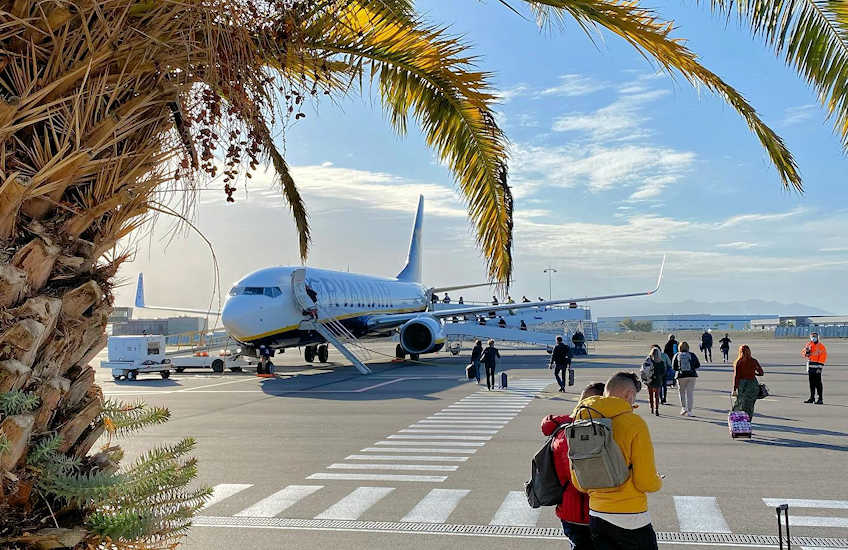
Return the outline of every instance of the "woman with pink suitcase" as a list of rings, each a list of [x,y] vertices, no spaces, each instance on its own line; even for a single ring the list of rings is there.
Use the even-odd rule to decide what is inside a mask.
[[[746,344],[739,347],[738,357],[734,363],[734,371],[733,394],[737,397],[729,415],[728,422],[732,437],[751,437],[751,420],[753,416],[755,403],[760,391],[760,386],[756,378],[758,376],[763,376],[764,372],[758,361],[752,357],[750,348]]]

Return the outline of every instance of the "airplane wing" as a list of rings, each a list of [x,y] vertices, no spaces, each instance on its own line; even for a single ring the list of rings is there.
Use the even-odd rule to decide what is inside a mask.
[[[530,308],[536,308],[556,305],[642,296],[646,296],[654,294],[659,290],[662,280],[666,257],[664,255],[656,286],[652,290],[639,292],[611,295],[570,298],[534,302],[478,306],[461,308],[443,309],[436,311],[401,314],[394,314],[382,316],[376,316],[369,319],[369,324],[374,327],[389,327],[401,324],[407,320],[423,315],[427,315],[437,318],[441,318],[491,312],[492,311],[515,310]]]
[[[213,310],[206,310],[187,308],[157,306],[153,306],[145,304],[143,281],[143,274],[139,273],[138,277],[135,301],[135,307],[137,308],[157,310],[165,311],[182,312],[194,313],[208,315],[219,315],[221,311]]]

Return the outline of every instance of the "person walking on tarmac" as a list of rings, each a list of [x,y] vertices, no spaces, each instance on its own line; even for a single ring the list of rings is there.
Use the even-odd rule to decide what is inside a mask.
[[[704,352],[705,362],[712,362],[712,354],[713,338],[711,333],[709,329],[705,329],[704,333],[701,336],[701,350]]]
[[[730,345],[732,341],[729,337],[729,333],[726,333],[723,338],[719,339],[720,345],[720,350],[722,354],[722,359],[725,364],[729,359],[729,353]]]
[[[662,358],[664,365],[664,370],[663,383],[660,388],[659,395],[660,404],[667,404],[667,392],[669,385],[671,385],[674,380],[674,371],[672,365],[672,360],[663,350],[658,344],[654,344],[652,347],[657,350],[658,350]]]
[[[565,486],[561,501],[556,507],[555,514],[561,520],[564,533],[572,544],[572,550],[594,550],[589,525],[590,520],[589,499],[588,495],[577,490],[570,480],[570,463],[568,457],[568,444],[565,431],[561,430],[556,436],[551,446],[554,460],[554,467],[561,484]],[[546,416],[542,421],[541,426],[542,433],[549,437],[560,425],[572,423],[573,419],[567,415],[551,415]],[[605,385],[601,381],[589,385],[583,391],[580,397],[580,401],[587,398],[603,395]]]
[[[495,343],[493,339],[489,339],[487,347],[482,351],[482,361],[485,367],[487,383],[487,387],[489,391],[495,388],[495,373],[496,363],[500,356],[499,351],[495,347]]]
[[[625,463],[630,465],[630,474],[624,484],[614,488],[584,490],[580,485],[575,470],[571,468],[571,480],[578,491],[588,492],[591,537],[595,548],[599,550],[658,550],[657,536],[651,523],[646,493],[658,492],[662,487],[662,480],[657,472],[649,429],[644,419],[633,412],[633,406],[642,384],[633,372],[618,372],[607,381],[604,396],[587,398],[578,405],[575,416],[583,420],[598,415],[611,419],[613,439],[622,452]]]
[[[481,340],[477,339],[475,345],[472,349],[471,356],[471,362],[473,366],[475,374],[477,384],[481,383],[480,382],[481,374],[481,359],[483,352],[483,348]]]
[[[675,338],[675,334],[671,334],[668,339],[663,348],[663,353],[671,359],[678,353],[678,343]],[[676,380],[672,369],[671,372],[667,372],[666,388],[669,385],[676,386]],[[667,389],[661,396],[661,404],[667,404]]]
[[[695,385],[698,375],[696,371],[700,366],[697,356],[689,351],[689,347],[688,343],[684,341],[679,346],[680,351],[673,357],[672,364],[676,374],[681,405],[681,415],[692,417],[692,411],[694,403],[694,393]]]
[[[734,370],[733,393],[736,397],[732,410],[747,412],[750,421],[753,417],[755,402],[759,393],[759,385],[755,376],[763,376],[764,372],[757,360],[752,357],[750,348],[746,344],[739,347],[738,357],[734,363]]]
[[[563,341],[562,336],[556,336],[556,344],[553,349],[549,365],[549,369],[553,368],[555,378],[559,386],[559,392],[565,392],[566,379],[567,373],[571,365],[571,353],[569,348]]]
[[[810,333],[810,342],[807,343],[802,351],[802,356],[806,358],[807,362],[807,370],[810,392],[810,398],[803,403],[810,403],[823,404],[823,394],[822,371],[827,359],[827,349],[819,340],[819,336],[817,332]],[[818,399],[814,400],[816,391],[818,392]]]

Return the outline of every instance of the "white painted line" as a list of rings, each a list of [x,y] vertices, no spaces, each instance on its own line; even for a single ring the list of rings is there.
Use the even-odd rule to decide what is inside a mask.
[[[347,473],[328,473],[322,472],[310,475],[306,479],[325,480],[340,480],[363,481],[394,481],[417,482],[432,482],[437,483],[444,482],[447,478],[447,476],[410,475],[390,474],[369,474]]]
[[[442,418],[440,419],[425,419],[417,421],[416,425],[436,424],[443,425],[479,425],[483,427],[490,425],[501,427],[507,423],[505,421],[475,420],[469,420],[449,419]]]
[[[290,485],[266,498],[243,510],[234,515],[238,517],[273,517],[303,499],[324,487],[320,485]]]
[[[832,517],[810,516],[794,516],[790,514],[789,519],[790,526],[823,527],[844,528],[848,527],[848,517]]]
[[[407,435],[393,435],[387,436],[387,439],[410,439],[441,440],[456,440],[479,441],[488,441],[493,438],[490,436],[462,435]]]
[[[388,385],[407,380],[407,378],[398,378],[373,385],[355,390],[352,390],[352,392],[359,393],[371,390],[380,387]]]
[[[402,461],[406,460],[417,461],[452,462],[464,462],[468,460],[468,457],[464,456],[430,456],[408,455],[349,455],[343,460],[371,460]]]
[[[469,448],[432,448],[410,447],[403,448],[391,447],[366,447],[368,448],[361,449],[360,452],[383,452],[406,453],[418,452],[435,453],[460,454],[472,454],[476,453],[477,449]]]
[[[444,523],[462,499],[470,492],[469,490],[441,489],[433,489],[405,516],[399,521],[404,522]]]
[[[211,497],[200,510],[204,510],[213,505],[242,491],[252,486],[252,484],[218,484],[213,487],[213,492]]]
[[[535,527],[543,508],[534,509],[529,506],[526,495],[521,491],[510,491],[500,506],[490,524],[493,525]]]
[[[408,426],[410,428],[449,428],[453,429],[460,428],[466,428],[470,429],[475,427],[474,425],[453,423],[449,422],[443,422],[441,423],[427,423],[423,424],[419,423]],[[492,424],[490,425],[485,425],[477,426],[478,428],[495,429],[502,429],[507,424]]]
[[[375,445],[404,446],[425,446],[429,445],[440,446],[465,447],[481,447],[486,444],[482,442],[460,442],[416,441],[405,442],[403,441],[380,441],[375,443]]]
[[[437,412],[432,416],[426,418],[430,419],[464,419],[473,418],[474,416],[464,412],[458,411],[451,412]],[[485,420],[494,422],[497,421],[508,421],[515,418],[518,414],[486,414]]]
[[[178,390],[174,390],[175,393],[179,393],[188,392],[200,389],[240,383],[247,381],[255,381],[256,379],[252,377],[245,377],[235,380],[231,380],[223,382],[192,387]]]
[[[397,432],[402,433],[418,433],[425,434],[423,433],[438,434],[442,433],[457,434],[494,434],[498,433],[498,430],[484,430],[468,429],[432,427],[436,429],[402,429]]]
[[[681,532],[691,532],[732,533],[724,518],[718,505],[716,497],[686,496],[674,496],[674,501]]]
[[[375,504],[394,490],[394,488],[388,487],[359,487],[339,501],[338,501],[313,519],[357,520],[361,515]]]
[[[776,507],[782,504],[787,504],[791,507],[812,508],[841,509],[848,509],[848,501],[843,500],[787,499],[763,498],[763,502],[769,506]]]
[[[498,404],[452,404],[447,407],[447,409],[486,409],[503,410],[506,412],[520,411],[527,406],[523,404],[496,405]]]
[[[378,464],[356,463],[351,464],[337,463],[333,463],[326,468],[331,469],[364,470],[381,470],[404,471],[456,471],[459,466],[449,465],[415,464]]]

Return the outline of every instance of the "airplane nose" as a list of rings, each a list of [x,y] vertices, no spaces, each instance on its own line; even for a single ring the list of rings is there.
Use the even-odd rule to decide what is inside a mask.
[[[228,299],[223,308],[221,314],[221,321],[228,332],[234,337],[238,339],[249,336],[248,332],[249,328],[246,326],[245,309],[243,301],[237,296]]]

